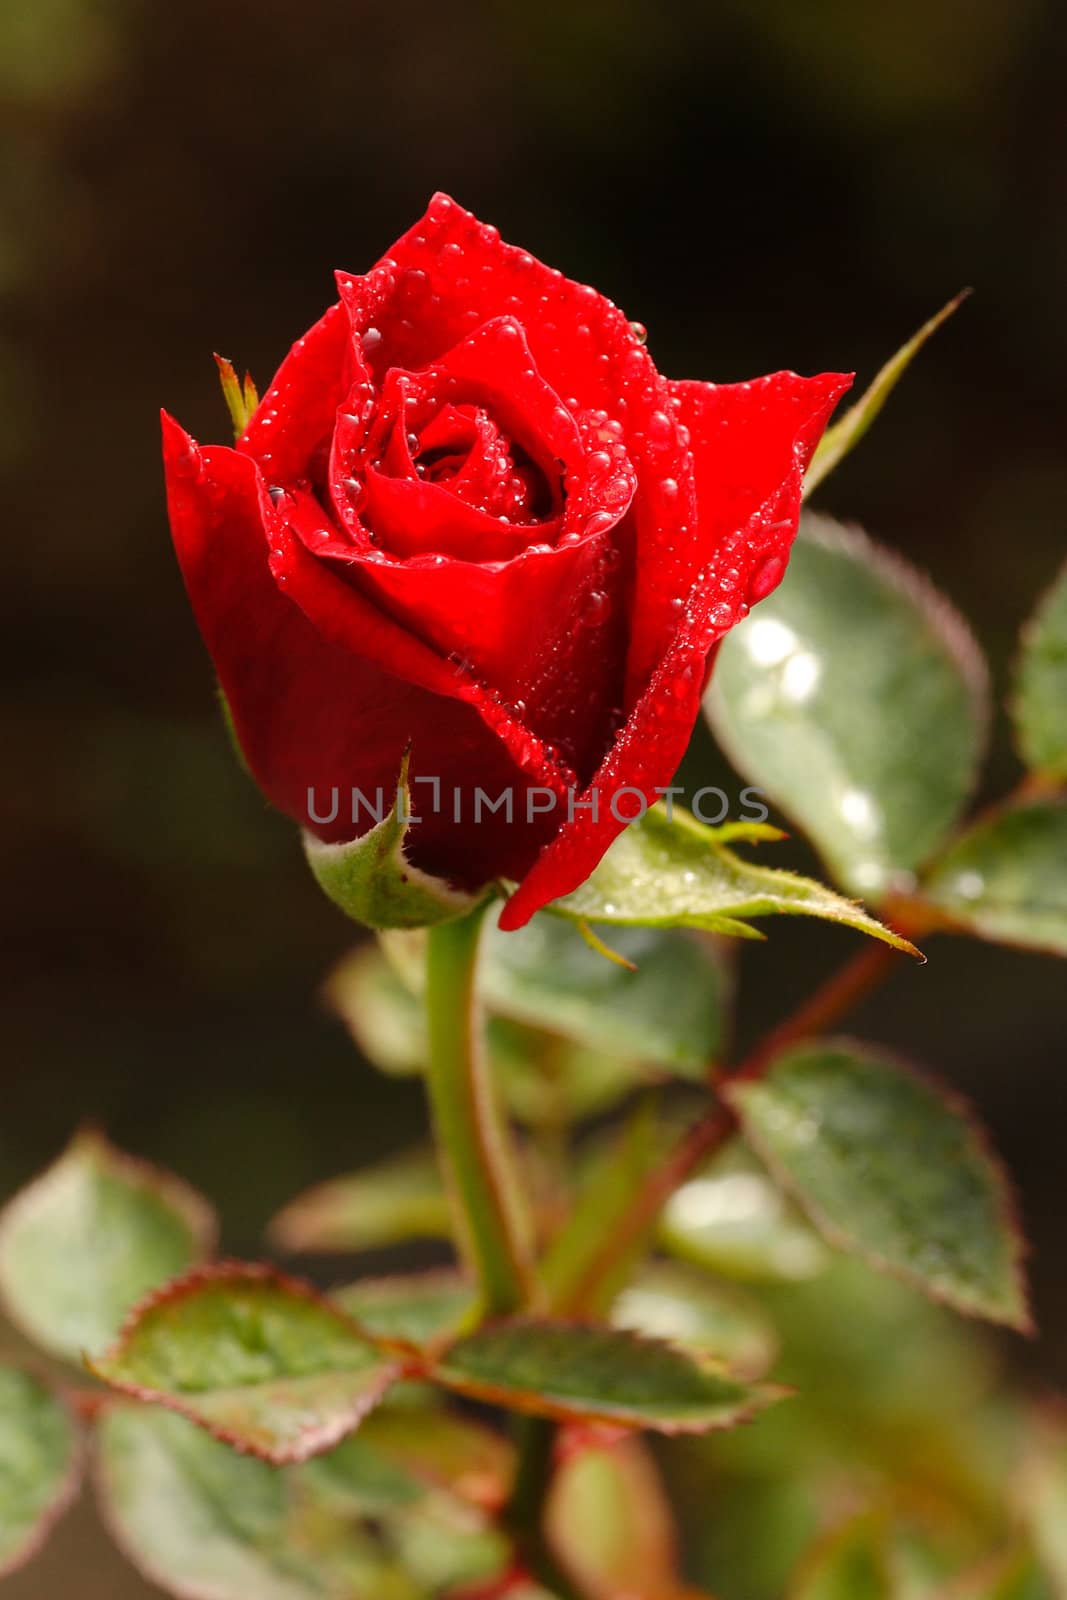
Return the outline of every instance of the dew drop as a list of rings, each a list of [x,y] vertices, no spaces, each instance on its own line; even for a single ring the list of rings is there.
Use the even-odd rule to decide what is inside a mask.
[[[748,596],[750,604],[755,604],[771,592],[780,581],[784,570],[784,562],[777,555],[765,559],[756,569],[750,582]]]
[[[665,412],[658,410],[652,412],[648,419],[647,430],[650,441],[656,444],[661,445],[671,441],[675,435],[675,425]]]
[[[367,328],[361,338],[361,344],[364,351],[368,353],[376,348],[380,345],[382,338],[380,330],[373,326]]]
[[[602,590],[593,590],[588,594],[583,605],[580,616],[580,620],[583,625],[589,627],[595,627],[604,623],[610,615],[612,610],[612,602],[610,596]]]

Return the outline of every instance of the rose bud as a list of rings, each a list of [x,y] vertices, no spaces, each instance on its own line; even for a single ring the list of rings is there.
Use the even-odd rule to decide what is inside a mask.
[[[780,580],[797,524],[804,471],[848,376],[781,373],[735,385],[669,381],[658,373],[634,323],[593,288],[573,282],[511,245],[441,194],[420,221],[365,276],[338,275],[340,299],[294,346],[234,448],[198,446],[166,415],[164,441],[170,520],[182,572],[250,770],[270,800],[324,842],[345,842],[371,828],[375,795],[394,796],[405,752],[415,815],[404,845],[413,866],[468,891],[500,878],[518,884],[500,920],[511,928],[585,880],[635,810],[670,784],[692,732],[715,643]]]

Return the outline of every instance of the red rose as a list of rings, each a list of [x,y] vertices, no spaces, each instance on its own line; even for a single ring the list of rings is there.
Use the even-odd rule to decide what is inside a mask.
[[[168,416],[163,418],[170,521],[186,584],[251,770],[272,802],[327,841],[350,839],[372,824],[368,810],[353,824],[349,797],[392,793],[408,746],[414,810],[410,854],[420,867],[468,888],[501,876],[520,882],[501,919],[510,928],[584,881],[640,801],[670,783],[690,737],[715,642],[779,581],[798,519],[803,471],[848,377],[779,374],[738,385],[669,382],[658,374],[634,327],[612,303],[511,246],[442,194],[422,218],[366,276],[338,275],[341,300],[294,346],[236,448],[198,447]],[[499,805],[473,821],[476,790]]]

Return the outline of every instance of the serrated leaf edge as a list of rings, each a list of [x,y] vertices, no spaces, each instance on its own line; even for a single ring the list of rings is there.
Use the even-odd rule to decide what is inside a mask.
[[[962,1122],[972,1142],[992,1175],[998,1215],[1010,1244],[1009,1271],[1012,1288],[1019,1305],[1018,1313],[996,1315],[976,1301],[936,1288],[917,1274],[885,1259],[880,1253],[860,1247],[800,1191],[774,1153],[748,1127],[734,1090],[749,1087],[743,1082],[722,1081],[718,1090],[737,1115],[743,1140],[747,1143],[785,1193],[794,1201],[830,1247],[861,1260],[884,1275],[920,1290],[927,1298],[969,1318],[1004,1326],[1030,1338],[1036,1334],[1024,1264],[1030,1252],[1021,1221],[1021,1211],[1015,1187],[971,1100],[938,1076],[890,1051],[846,1035],[807,1040],[790,1047],[767,1064],[764,1077],[792,1053],[813,1048],[854,1052],[904,1073],[928,1089]]]
[[[415,1346],[369,1334],[358,1322],[309,1283],[264,1264],[225,1260],[190,1271],[151,1292],[132,1308],[112,1345],[100,1357],[85,1353],[85,1367],[113,1391],[145,1403],[155,1404],[181,1415],[236,1451],[278,1466],[297,1464],[333,1446],[353,1431],[394,1383],[406,1377],[423,1375],[424,1362],[415,1360]],[[300,1441],[282,1449],[257,1448],[224,1426],[206,1420],[196,1409],[194,1400],[117,1377],[106,1369],[110,1363],[121,1359],[144,1314],[187,1297],[203,1287],[223,1283],[253,1283],[267,1285],[325,1311],[354,1336],[392,1362],[384,1361],[380,1379],[357,1398],[335,1422],[303,1432]]]
[[[513,1389],[493,1383],[449,1377],[442,1370],[450,1350],[464,1340],[455,1338],[439,1355],[437,1364],[428,1369],[426,1376],[443,1388],[464,1397],[520,1413],[563,1422],[590,1421],[616,1426],[630,1432],[652,1431],[667,1436],[691,1435],[730,1430],[749,1422],[773,1404],[793,1396],[794,1392],[789,1386],[759,1382],[751,1383],[734,1376],[724,1363],[702,1355],[686,1344],[580,1318],[521,1316],[484,1322],[473,1335],[504,1330],[528,1331],[574,1329],[611,1336],[636,1348],[667,1350],[696,1367],[746,1391],[746,1397],[722,1421],[672,1419],[658,1420],[613,1407],[560,1403],[532,1391]]]

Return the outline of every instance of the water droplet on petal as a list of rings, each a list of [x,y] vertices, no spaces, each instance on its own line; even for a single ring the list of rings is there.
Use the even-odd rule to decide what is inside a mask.
[[[756,569],[750,582],[748,595],[749,603],[753,605],[770,593],[780,581],[784,571],[784,561],[776,555],[765,559]]]
[[[364,351],[368,353],[375,349],[380,345],[382,338],[380,330],[375,327],[368,327],[361,337],[361,344]]]
[[[591,627],[598,626],[605,622],[612,612],[612,602],[610,597],[606,592],[599,590],[593,590],[588,594],[583,605],[580,616],[580,620],[583,625]]]
[[[647,430],[649,439],[654,443],[660,445],[670,442],[675,436],[675,424],[665,412],[657,410],[652,412],[648,419]]]

